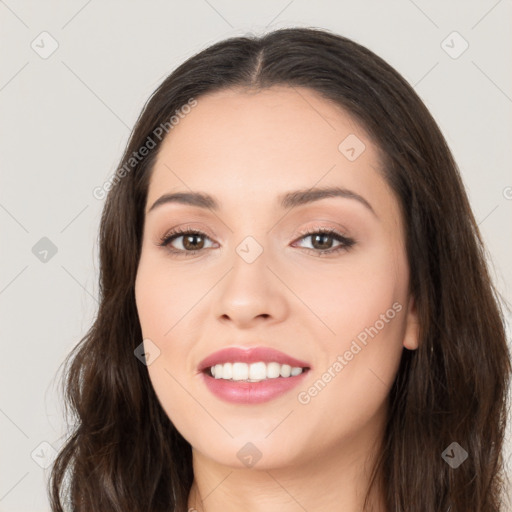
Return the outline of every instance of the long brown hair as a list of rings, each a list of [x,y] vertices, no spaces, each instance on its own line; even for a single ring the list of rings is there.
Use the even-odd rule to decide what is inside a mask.
[[[383,449],[373,472],[372,484],[382,480],[388,512],[494,512],[503,511],[504,474],[503,445],[507,416],[507,396],[511,367],[500,297],[491,281],[486,264],[485,249],[455,161],[438,126],[420,98],[400,74],[370,50],[342,36],[314,28],[286,28],[262,36],[234,37],[214,44],[181,64],[156,90],[145,105],[137,121],[115,177],[109,187],[100,224],[100,306],[93,325],[66,360],[65,400],[76,424],[54,463],[48,486],[53,512],[62,512],[65,502],[76,512],[167,511],[185,512],[193,475],[191,447],[172,424],[159,403],[148,377],[147,368],[133,354],[142,339],[133,291],[141,249],[144,209],[150,173],[163,137],[154,136],[163,130],[172,137],[171,117],[192,100],[200,101],[201,95],[227,88],[266,88],[276,85],[309,88],[342,107],[365,127],[383,156],[383,175],[397,196],[406,227],[406,247],[410,269],[410,291],[415,300],[420,322],[420,347],[413,351],[404,349],[398,372],[389,397],[390,408]],[[469,454],[466,460],[455,469],[441,455],[454,441]],[[154,146],[144,158],[132,159],[151,137]]]

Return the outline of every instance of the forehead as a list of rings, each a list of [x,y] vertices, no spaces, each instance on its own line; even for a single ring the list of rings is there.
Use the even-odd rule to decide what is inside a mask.
[[[244,89],[223,90],[197,98],[197,105],[174,126],[162,143],[152,172],[148,193],[147,210],[161,194],[179,191],[203,191],[215,196],[225,203],[232,201],[248,205],[253,201],[268,203],[288,190],[320,186],[340,186],[356,191],[371,201],[382,203],[375,209],[393,207],[392,193],[380,174],[379,151],[361,125],[341,107],[309,89],[283,86],[256,91]]]

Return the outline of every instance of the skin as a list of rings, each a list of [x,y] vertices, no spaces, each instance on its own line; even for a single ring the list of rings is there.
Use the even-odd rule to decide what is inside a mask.
[[[415,350],[418,345],[418,326],[414,301],[408,292],[409,272],[404,244],[404,226],[397,199],[379,172],[379,152],[361,126],[341,108],[308,89],[282,86],[258,91],[232,89],[199,97],[197,106],[174,127],[161,146],[149,186],[141,257],[136,282],[136,301],[146,350],[158,354],[147,369],[160,403],[175,426],[193,448],[194,481],[188,506],[199,511],[299,512],[305,510],[360,511],[386,420],[389,393],[404,349]],[[196,368],[201,360],[218,349],[234,346],[270,346],[309,363],[311,369],[300,387],[268,402],[254,405],[233,405],[210,394]],[[375,213],[355,199],[332,197],[290,209],[282,209],[277,200],[279,195],[292,190],[326,186],[345,187],[365,198]],[[200,251],[191,256],[174,254],[157,244],[173,227],[191,227],[207,234],[194,240]],[[218,212],[189,205],[169,203],[148,211],[161,194],[192,191],[208,192],[221,204]],[[333,371],[333,363],[348,350],[358,335],[381,318],[395,303],[402,307],[364,346],[339,372]],[[304,228],[332,227],[356,241],[352,247],[326,256],[318,256],[322,248],[337,248],[341,243],[333,237],[314,243],[314,237],[301,234]],[[365,150],[352,162],[337,147],[351,133],[365,144]],[[253,237],[264,251],[250,264],[235,251],[247,236]],[[307,390],[330,369],[331,379],[308,403],[299,403],[298,394]],[[250,469],[236,455],[250,441],[261,453],[261,459]],[[184,251],[193,247],[183,236],[171,242],[173,248]],[[379,491],[372,499],[376,510],[385,511]]]

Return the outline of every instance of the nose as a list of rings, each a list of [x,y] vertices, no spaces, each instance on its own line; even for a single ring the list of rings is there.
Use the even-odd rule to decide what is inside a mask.
[[[273,323],[282,322],[288,314],[289,307],[286,288],[275,269],[268,266],[267,254],[264,250],[251,262],[252,258],[247,258],[243,250],[234,255],[231,267],[219,283],[214,297],[216,318],[224,322],[231,322],[240,328],[248,328],[262,322]]]

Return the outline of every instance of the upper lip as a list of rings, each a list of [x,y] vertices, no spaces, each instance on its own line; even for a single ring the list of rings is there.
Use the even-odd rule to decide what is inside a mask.
[[[286,364],[292,367],[310,368],[309,364],[272,348],[259,346],[247,348],[237,347],[228,347],[211,354],[200,362],[198,368],[200,372],[218,364],[223,364],[229,362],[244,362],[248,364],[262,361],[266,363],[275,362],[282,364]]]

